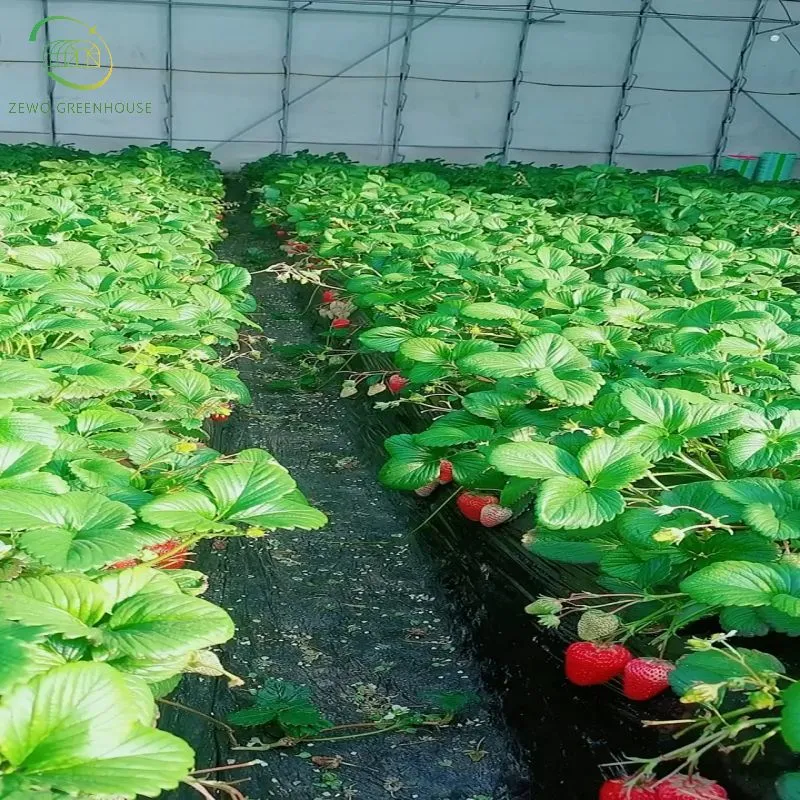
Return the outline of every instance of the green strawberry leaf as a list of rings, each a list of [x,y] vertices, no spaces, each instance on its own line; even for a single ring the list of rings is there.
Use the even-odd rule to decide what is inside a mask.
[[[143,541],[136,529],[132,527],[135,517],[128,505],[107,499],[101,495],[85,492],[74,492],[49,499],[47,503],[36,503],[35,496],[22,492],[0,492],[0,507],[7,527],[15,530],[26,529],[19,537],[20,547],[33,557],[54,568],[82,571],[103,565],[136,553]]]
[[[414,336],[411,332],[403,328],[395,326],[378,326],[370,329],[359,335],[359,342],[365,350],[380,352],[396,352],[402,344]]]
[[[223,643],[232,637],[234,630],[233,624],[226,611],[204,600],[180,593],[145,592],[136,594],[120,602],[114,609],[110,617],[101,625],[103,646],[112,657],[145,658],[154,662]]]
[[[565,337],[555,334],[544,334],[525,340],[513,351],[504,351],[492,353],[479,353],[460,360],[457,365],[466,373],[493,378],[515,377],[529,375],[538,390],[554,399],[577,405],[583,405],[589,403],[603,383],[602,377],[591,370],[591,363]]]
[[[400,434],[387,439],[384,446],[391,456],[381,469],[379,479],[387,486],[393,489],[408,490],[418,488],[433,482],[438,478],[441,458],[430,449],[417,444],[416,438],[409,434]]]
[[[735,678],[750,677],[751,671],[781,674],[785,674],[785,667],[780,661],[767,653],[743,648],[736,648],[742,662],[724,650],[716,649],[689,653],[679,658],[676,664],[676,669],[671,672],[669,680],[672,688],[678,696],[683,696],[696,684],[718,684]]]
[[[543,442],[516,442],[501,444],[492,449],[489,455],[489,463],[497,469],[508,475],[521,478],[542,479],[557,477],[577,477],[582,475],[580,462],[566,450]]]
[[[578,458],[584,475],[592,486],[601,489],[622,489],[645,475],[651,464],[644,458],[626,441],[608,436],[604,436],[590,442],[580,450]]]
[[[490,440],[494,434],[494,429],[479,418],[463,411],[455,411],[438,418],[428,429],[414,436],[416,443],[424,447],[437,448]]]
[[[465,410],[478,417],[497,421],[501,420],[504,410],[522,407],[526,402],[525,398],[516,393],[493,391],[480,391],[468,394],[463,398],[462,405]]]
[[[164,790],[174,789],[193,767],[193,753],[188,745],[176,737],[143,724],[138,720],[137,703],[122,676],[108,665],[97,663],[71,663],[55,668],[6,694],[0,705],[0,750],[13,773],[35,784],[71,794],[110,795],[132,798],[138,795],[155,796]]]
[[[800,772],[786,772],[777,779],[775,787],[779,800],[800,800]]]
[[[781,711],[781,733],[785,742],[793,752],[800,752],[800,685],[795,683],[782,691],[780,696],[783,703]]]
[[[439,339],[431,338],[409,338],[400,344],[398,350],[399,355],[414,362],[435,365],[445,365],[451,361],[451,355],[452,345]]]
[[[800,538],[800,491],[793,482],[767,478],[749,478],[743,479],[717,482],[716,491],[730,500],[741,505],[741,517],[752,529],[769,538],[777,540]]]
[[[196,491],[182,491],[161,496],[142,506],[139,510],[140,517],[147,523],[163,528],[183,532],[207,532],[228,530],[231,526],[217,520],[217,509],[213,501],[206,495]]]
[[[800,568],[787,564],[768,564],[743,561],[724,561],[709,565],[684,579],[679,587],[695,600],[717,606],[771,606],[792,616],[800,616]]]
[[[726,631],[736,631],[737,635],[748,637],[765,636],[770,630],[770,626],[762,618],[760,614],[761,608],[731,606],[721,610],[719,617],[722,628]]]
[[[46,397],[52,394],[56,390],[56,385],[50,372],[27,363],[4,360],[0,365],[0,398],[23,398]]]
[[[0,621],[0,693],[4,694],[19,683],[25,683],[40,670],[36,658],[36,645],[45,639],[45,628],[29,626],[7,621]]]
[[[621,494],[617,491],[589,486],[583,480],[573,477],[554,477],[543,482],[537,495],[536,506],[537,519],[548,528],[557,529],[575,529],[595,527],[612,519],[624,511],[625,503]]]
[[[67,639],[85,638],[98,641],[100,635],[93,627],[110,611],[112,599],[100,586],[79,574],[54,574],[27,578],[19,578],[11,582],[0,584],[0,611],[3,617],[28,625],[39,627],[48,633],[60,633]]]

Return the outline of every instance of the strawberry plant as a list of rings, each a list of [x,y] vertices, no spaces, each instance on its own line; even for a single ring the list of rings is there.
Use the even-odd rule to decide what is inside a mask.
[[[370,712],[369,719],[335,725],[325,718],[312,699],[310,688],[280,679],[268,678],[252,699],[254,704],[228,715],[228,721],[238,727],[263,729],[274,740],[268,743],[253,742],[236,750],[262,751],[293,746],[303,741],[333,742],[392,733],[412,733],[418,729],[443,727],[450,724],[475,702],[476,698],[472,693],[460,691],[431,692],[424,699],[427,710],[421,711],[390,703],[388,699]]]
[[[117,155],[95,156],[63,148],[0,146],[0,231],[0,651],[0,797],[9,799],[69,797],[154,797],[184,781],[203,790],[201,777],[192,776],[194,754],[186,742],[157,728],[157,700],[175,689],[184,672],[231,677],[209,649],[230,639],[235,629],[228,612],[201,598],[207,582],[203,574],[187,568],[190,550],[202,539],[287,528],[316,529],[326,518],[307,503],[286,470],[261,449],[225,456],[208,446],[203,421],[249,399],[248,390],[228,363],[241,356],[239,330],[255,307],[245,269],[216,261],[210,247],[221,236],[217,217],[222,191],[221,176],[201,150],[181,154],[163,147],[130,148]]]
[[[415,407],[428,424],[422,432],[388,437],[381,478],[387,486],[426,497],[435,493],[444,461],[463,516],[491,527],[517,517],[531,529],[522,540],[534,558],[595,566],[596,583],[570,598],[545,598],[535,615],[548,627],[579,611],[587,641],[578,646],[605,679],[621,677],[630,697],[642,703],[679,679],[682,660],[675,669],[662,656],[686,649],[699,621],[739,637],[800,636],[800,398],[800,262],[797,190],[789,184],[756,186],[729,175],[710,175],[695,170],[639,175],[615,168],[539,169],[522,165],[461,167],[432,162],[378,168],[350,164],[344,158],[301,154],[290,159],[271,155],[245,170],[257,200],[256,222],[292,231],[294,261],[273,268],[279,276],[337,288],[337,301],[353,307],[353,322],[337,341],[336,357],[349,364],[358,353],[384,354],[394,396],[376,407]],[[698,755],[720,745],[754,758],[761,750],[743,719],[723,729],[701,710],[697,722],[711,721],[711,729],[680,754],[678,771],[652,791],[677,798],[702,782],[692,777]],[[347,376],[341,396],[375,393],[373,376],[356,372]],[[606,656],[634,645],[644,650],[625,674],[622,657],[604,672]],[[784,724],[768,730],[795,753],[800,747]],[[655,780],[662,761],[655,759],[630,778]],[[797,789],[791,774],[776,784],[783,800]],[[591,664],[580,665],[580,682],[594,684]],[[759,687],[773,698],[780,696],[765,676]],[[579,649],[568,652],[568,673]],[[792,703],[784,714],[799,721]],[[320,269],[305,268],[312,256]]]

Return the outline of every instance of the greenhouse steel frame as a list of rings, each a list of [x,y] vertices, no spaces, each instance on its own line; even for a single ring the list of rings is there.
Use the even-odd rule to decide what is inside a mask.
[[[268,151],[340,150],[362,160],[380,162],[436,156],[456,161],[529,160],[570,164],[603,162],[639,168],[701,163],[717,166],[725,152],[794,151],[800,149],[799,46],[795,44],[800,17],[799,0],[706,0],[700,10],[692,0],[572,0],[570,7],[552,0],[512,0],[506,4],[464,0],[258,0],[5,0],[3,104],[47,102],[48,114],[5,115],[1,140],[71,143],[91,149],[113,149],[125,144],[165,141],[178,147],[206,146],[228,167]],[[108,39],[114,52],[114,77],[93,94],[65,91],[48,78],[26,36],[37,18],[89,20]],[[59,100],[148,100],[154,111],[148,118],[77,119],[63,112]],[[53,35],[53,21],[43,26],[47,44]]]

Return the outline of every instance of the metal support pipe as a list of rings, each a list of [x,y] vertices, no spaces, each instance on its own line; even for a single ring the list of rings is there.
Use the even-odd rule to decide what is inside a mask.
[[[747,80],[746,73],[747,67],[757,36],[759,26],[767,7],[767,0],[756,0],[752,16],[740,49],[739,55],[733,76],[731,80],[728,98],[721,122],[712,164],[714,170],[718,169],[722,155],[727,145],[731,126],[736,113],[737,102]]]
[[[647,19],[650,13],[653,0],[641,0],[639,15],[636,21],[617,106],[608,156],[608,165],[614,165],[617,153],[624,137],[622,133],[622,123],[627,116],[631,107],[628,101],[630,93],[638,77],[635,71],[637,60],[643,37]]]
[[[389,39],[384,43],[348,65],[333,75],[327,77],[315,86],[301,93],[289,101],[287,105],[291,105],[304,99],[374,56],[382,52],[404,36],[400,35]],[[280,108],[265,115],[232,136],[227,140],[214,147],[211,152],[214,152],[225,144],[235,141],[258,126],[281,113]],[[448,11],[462,4],[464,0],[455,0],[455,2],[446,5],[436,14],[413,26],[412,31],[416,30],[440,17]]]
[[[292,70],[292,57],[294,26],[294,11],[293,0],[287,0],[285,41],[284,46],[284,54],[282,58],[283,82],[281,93],[281,114],[278,121],[281,141],[280,146],[280,152],[285,155],[288,150],[288,127],[291,102],[290,98]]]
[[[45,40],[45,59],[47,67],[47,91],[49,106],[49,113],[50,135],[52,145],[56,145],[57,136],[56,131],[56,119],[54,97],[54,87],[55,83],[49,75],[51,68],[50,37],[49,22],[45,22],[44,26]],[[42,18],[46,20],[49,15],[48,0],[42,0]]]
[[[408,0],[409,3],[406,16],[406,27],[404,37],[399,78],[398,83],[391,152],[391,163],[396,163],[399,159],[399,148],[404,126],[402,120],[402,115],[407,99],[406,88],[410,70],[410,53],[415,16],[415,6],[416,0]]]
[[[387,4],[384,0],[306,0],[305,6],[295,8],[297,12],[306,11],[316,13],[353,14],[390,17],[392,13],[379,10],[370,10],[371,6],[379,9]],[[282,0],[273,0],[274,4],[256,3],[219,2],[212,0],[174,0],[175,7],[207,9],[246,10],[269,13],[283,9]],[[638,11],[555,7],[550,2],[537,5],[534,10],[560,15],[634,18],[638,16]],[[459,19],[482,21],[497,21],[518,24],[519,20],[515,15],[519,13],[513,6],[488,3],[469,6],[488,13],[481,15],[460,15]],[[665,18],[692,21],[726,22],[739,21],[748,22],[749,16],[698,14],[666,12],[653,15]],[[80,0],[84,3],[136,5],[158,6],[167,4],[168,0]],[[423,0],[417,4],[417,19],[428,19],[426,12],[430,11],[433,18],[437,16],[442,0],[432,2]],[[780,24],[787,22],[785,18],[765,18],[762,22]],[[784,2],[800,2],[800,0],[784,0]],[[29,0],[36,3],[40,0]],[[351,5],[357,8],[346,8]]]
[[[504,134],[501,159],[501,164],[507,164],[513,137],[513,120],[519,109],[519,90],[524,78],[523,67],[530,32],[533,21],[531,16],[536,0],[528,0],[520,34],[515,62],[515,69],[510,90],[508,107],[504,127]]]
[[[720,74],[730,82],[734,79],[712,59],[699,47],[685,35],[661,13],[653,9],[653,13],[706,62]],[[800,142],[800,134],[794,130],[773,113],[749,92],[745,89],[741,89],[740,93],[744,95],[768,117],[794,138]]]
[[[174,78],[173,67],[173,1],[169,0],[167,7],[167,36],[165,70],[166,72],[166,83],[165,94],[166,106],[165,129],[167,141],[170,147],[173,145],[173,121],[174,117],[173,110],[173,82]]]

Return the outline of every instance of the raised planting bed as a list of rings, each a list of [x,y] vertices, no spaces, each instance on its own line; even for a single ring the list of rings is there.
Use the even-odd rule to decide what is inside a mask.
[[[187,742],[157,727],[157,702],[175,690],[185,672],[241,680],[227,672],[210,648],[232,638],[235,625],[226,610],[202,598],[208,577],[191,567],[191,550],[204,538],[259,537],[276,528],[318,529],[326,517],[307,503],[289,474],[267,451],[252,448],[224,456],[209,445],[204,427],[250,399],[247,389],[227,362],[239,357],[239,330],[254,307],[247,270],[215,261],[211,245],[221,239],[222,179],[205,152],[178,153],[161,146],[96,157],[64,148],[0,147],[0,288],[0,797],[9,800],[154,796],[183,784],[208,797],[214,773],[195,771],[194,754]]]
[[[481,541],[474,526],[439,524],[452,561],[462,561],[477,590],[488,572],[498,611],[543,593],[527,610],[545,629],[536,639],[548,650],[560,636],[582,640],[567,651],[567,679],[583,687],[623,678],[624,706],[604,688],[581,688],[576,713],[559,708],[552,715],[573,720],[583,733],[565,735],[582,746],[561,773],[587,772],[613,753],[601,797],[795,798],[799,716],[789,638],[800,631],[797,554],[797,436],[796,278],[800,259],[792,248],[756,247],[725,239],[640,231],[634,219],[555,213],[551,202],[484,190],[495,188],[497,169],[473,170],[472,184],[450,187],[437,164],[378,169],[304,155],[292,159],[268,158],[247,170],[260,204],[255,217],[286,238],[287,263],[272,268],[278,277],[320,285],[331,363],[352,372],[341,387],[343,397],[365,395],[382,410],[413,408],[418,413],[391,427],[381,479],[390,487],[428,496],[432,513],[451,492],[461,514],[484,525]],[[535,655],[520,696],[539,693],[546,710],[525,702],[517,720],[533,742],[538,720],[568,691],[551,665],[541,678],[535,666],[549,659]],[[686,731],[676,742],[651,744],[639,734],[641,717],[663,732]],[[519,615],[512,623],[511,655],[494,659],[521,672]],[[788,199],[766,211],[775,230],[784,230]],[[596,771],[592,790],[577,778],[574,796],[594,797],[604,778]],[[727,790],[699,776],[698,768],[727,784]],[[504,523],[529,534],[498,533]],[[485,557],[479,570],[472,564],[476,549]],[[503,631],[507,619],[496,617],[495,631]]]

